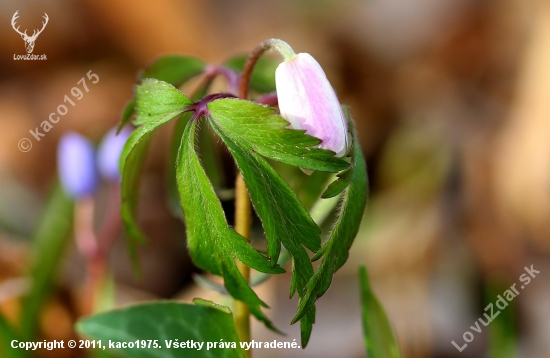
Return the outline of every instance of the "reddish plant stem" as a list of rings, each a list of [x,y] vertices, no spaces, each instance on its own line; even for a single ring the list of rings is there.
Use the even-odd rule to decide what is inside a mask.
[[[270,93],[268,94],[267,94],[257,98],[255,101],[257,103],[266,105],[270,106],[274,106],[278,105],[278,98],[276,93]]]
[[[120,206],[121,202],[120,195],[120,183],[116,182],[109,183],[108,205],[103,223],[98,235],[98,243],[102,256],[106,257],[118,235],[120,231],[122,224],[120,213]]]
[[[241,81],[239,89],[239,97],[242,99],[247,99],[248,95],[250,78],[254,68],[260,57],[266,52],[272,50],[278,51],[285,59],[289,59],[295,55],[291,47],[284,41],[277,39],[268,39],[259,44],[250,54],[245,64],[241,78]]]
[[[87,261],[84,295],[83,313],[86,315],[93,313],[96,292],[95,291],[97,280],[96,273],[100,271],[92,267],[97,265],[93,264],[100,255],[100,251],[94,231],[93,226],[93,222],[95,202],[92,197],[87,197],[77,200],[75,206],[75,223],[74,223],[76,242],[79,252]]]
[[[93,221],[94,216],[95,200],[91,197],[82,198],[77,201],[75,207],[75,233],[77,246],[81,255],[85,258],[87,262],[84,295],[84,314],[87,315],[93,313],[100,294],[101,294],[106,277],[107,271],[107,255],[110,250],[120,231],[122,222],[120,216],[120,192],[119,183],[111,183],[109,187],[109,192],[108,205],[102,227],[98,235],[95,235]]]

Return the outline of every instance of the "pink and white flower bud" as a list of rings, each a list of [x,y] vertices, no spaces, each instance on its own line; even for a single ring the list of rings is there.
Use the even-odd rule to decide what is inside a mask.
[[[337,97],[323,70],[317,61],[310,55],[306,53],[300,53],[281,63],[276,70],[276,87],[280,112],[282,117],[288,121],[294,129],[305,129],[306,133],[322,140],[320,147],[335,152],[337,157],[343,157],[348,152],[348,143],[347,122]]]

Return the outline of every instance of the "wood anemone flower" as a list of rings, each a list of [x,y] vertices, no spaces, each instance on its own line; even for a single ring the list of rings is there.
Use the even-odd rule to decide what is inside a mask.
[[[310,55],[306,53],[300,53],[290,58],[286,58],[276,69],[276,87],[280,112],[282,117],[288,121],[294,129],[305,129],[306,133],[322,140],[320,147],[335,152],[338,158],[346,155],[348,148],[348,132],[346,119],[334,90],[330,84],[323,70],[317,61]]]

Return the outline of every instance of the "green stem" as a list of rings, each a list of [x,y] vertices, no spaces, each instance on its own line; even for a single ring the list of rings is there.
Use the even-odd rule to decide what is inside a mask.
[[[293,58],[295,54],[291,47],[284,41],[276,39],[270,39],[263,42],[253,50],[248,59],[243,70],[239,91],[239,97],[246,100],[248,96],[248,89],[251,75],[255,65],[260,57],[268,50],[275,50],[282,54],[286,61]],[[236,199],[235,230],[249,241],[250,239],[250,234],[252,217],[251,212],[252,211],[251,204],[243,177],[239,172],[236,181]],[[241,342],[250,342],[251,338],[250,329],[250,313],[248,305],[242,301],[236,300],[234,317],[237,330]],[[248,283],[250,279],[250,268],[244,263],[237,261],[237,266],[244,279]],[[245,350],[245,358],[252,358],[252,350]]]
[[[248,240],[250,240],[251,220],[251,205],[250,201],[244,180],[241,174],[239,173],[236,180],[235,217],[235,230]],[[241,301],[235,300],[235,312],[234,316],[237,331],[241,342],[250,342],[251,338],[250,327],[250,313],[248,305]],[[252,64],[245,68],[241,82],[239,92],[241,98],[246,99],[248,91],[248,87],[251,71],[257,59]],[[245,264],[237,260],[237,266],[244,279],[248,284],[250,277],[250,268]],[[252,358],[252,350],[245,350],[245,358]],[[249,65],[250,57],[246,64]]]
[[[240,174],[239,174],[236,181],[236,207],[235,230],[247,239],[250,240],[251,218],[251,205],[250,201],[244,180]],[[250,342],[251,338],[250,329],[250,313],[248,305],[244,302],[237,300],[235,302],[235,313],[234,317],[237,330],[241,342]],[[245,264],[237,260],[237,266],[244,279],[248,284],[250,277],[250,268]],[[251,350],[245,350],[245,358],[251,358]]]

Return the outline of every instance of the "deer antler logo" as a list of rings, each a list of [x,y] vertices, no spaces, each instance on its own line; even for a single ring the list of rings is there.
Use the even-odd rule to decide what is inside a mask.
[[[45,12],[44,17],[45,21],[43,23],[42,29],[38,30],[34,30],[33,35],[29,37],[26,33],[27,29],[23,32],[19,31],[19,25],[16,29],[16,21],[18,17],[18,11],[16,11],[12,18],[11,24],[15,31],[20,34],[24,41],[25,41],[25,45],[27,53],[31,54],[34,48],[35,42],[39,34],[43,31],[47,24],[49,19],[47,14]]]

